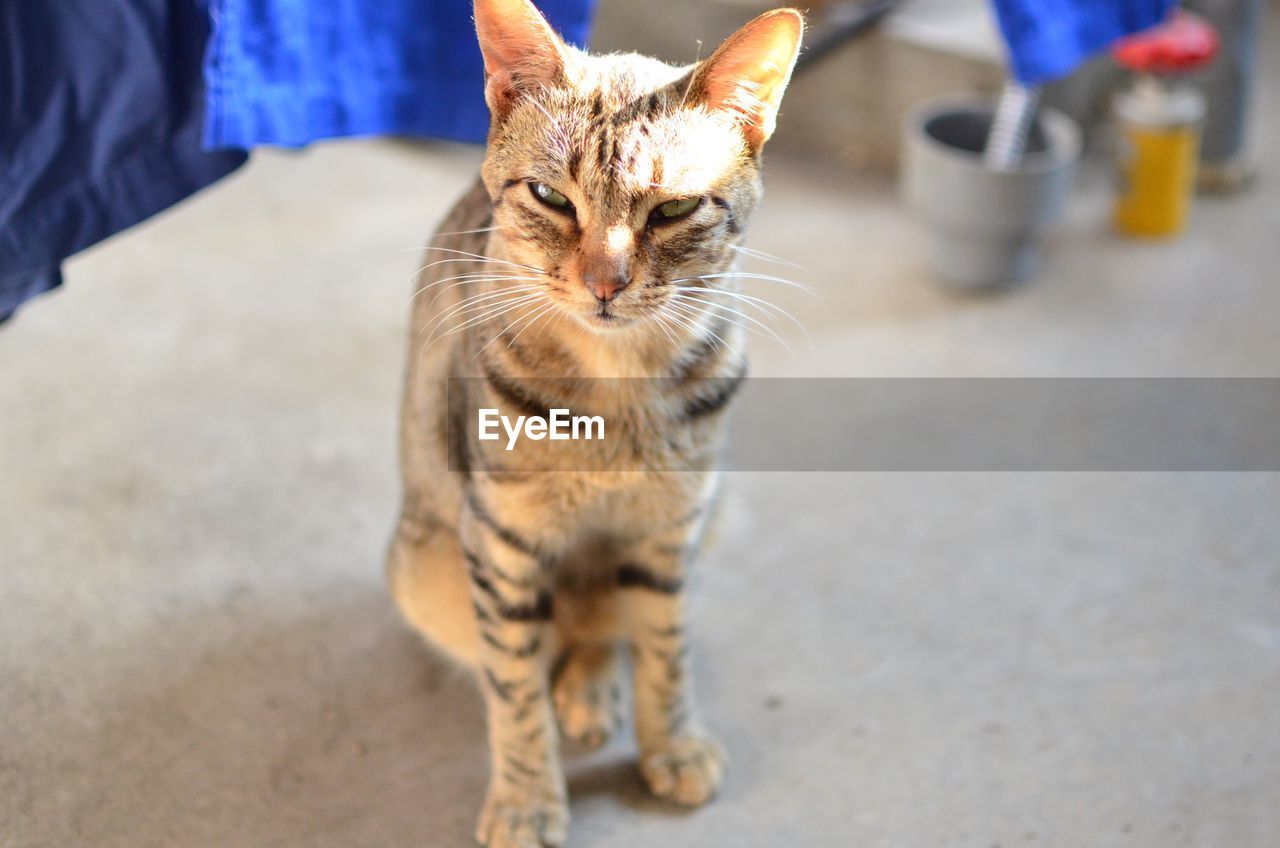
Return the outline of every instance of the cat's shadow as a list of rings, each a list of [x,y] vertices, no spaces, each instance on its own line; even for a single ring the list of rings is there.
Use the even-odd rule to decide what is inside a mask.
[[[469,846],[486,782],[485,734],[481,698],[469,676],[433,654],[397,619],[381,586],[372,582],[337,586],[309,594],[271,597],[246,589],[229,591],[213,609],[177,611],[147,624],[124,643],[109,646],[84,659],[101,672],[90,676],[90,698],[80,713],[55,708],[47,715],[66,767],[33,776],[32,792],[61,794],[67,815],[59,830],[67,844],[93,844],[102,848],[158,843],[202,846]],[[660,814],[681,813],[647,795],[626,739],[599,753],[567,759],[572,802],[602,801]]]

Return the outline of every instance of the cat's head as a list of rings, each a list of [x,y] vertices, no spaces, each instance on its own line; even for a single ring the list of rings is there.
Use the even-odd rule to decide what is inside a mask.
[[[678,289],[717,288],[724,278],[701,278],[724,269],[760,194],[760,150],[774,129],[777,111],[796,59],[803,30],[802,15],[788,8],[762,14],[738,31],[706,60],[682,69],[639,55],[592,56],[563,43],[529,0],[475,0],[475,18],[486,71],[486,98],[493,118],[482,176],[495,206],[495,225],[511,259],[538,270],[548,299],[587,326],[602,331],[657,316]]]

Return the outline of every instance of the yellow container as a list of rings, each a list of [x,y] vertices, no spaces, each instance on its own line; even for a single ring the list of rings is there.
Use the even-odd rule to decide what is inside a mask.
[[[1118,126],[1117,176],[1118,188],[1114,211],[1114,226],[1121,234],[1144,237],[1160,237],[1176,235],[1185,229],[1194,197],[1200,137],[1206,102],[1200,93],[1185,87],[1168,85],[1152,77],[1141,77],[1133,88],[1117,97],[1115,110]]]

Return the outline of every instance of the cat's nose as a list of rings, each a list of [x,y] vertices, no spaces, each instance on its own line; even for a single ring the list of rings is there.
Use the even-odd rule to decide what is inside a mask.
[[[604,304],[613,301],[631,282],[630,264],[633,235],[628,227],[619,225],[607,228],[599,237],[600,242],[582,251],[580,269],[582,281],[599,303]]]
[[[630,284],[629,274],[613,274],[600,278],[586,277],[584,282],[588,289],[600,303],[607,303],[615,299],[619,293]]]

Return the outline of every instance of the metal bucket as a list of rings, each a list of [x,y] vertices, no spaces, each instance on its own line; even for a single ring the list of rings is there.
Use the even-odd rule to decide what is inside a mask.
[[[1042,234],[1060,215],[1081,149],[1081,129],[1069,118],[1054,109],[1041,109],[1028,138],[1026,153],[1018,167],[1004,172],[984,166],[982,153],[992,123],[996,99],[977,95],[945,97],[914,108],[905,122],[901,189],[905,201],[920,215],[929,231],[929,264],[938,278],[950,287],[973,290],[1007,285],[1027,279],[1038,266]]]

